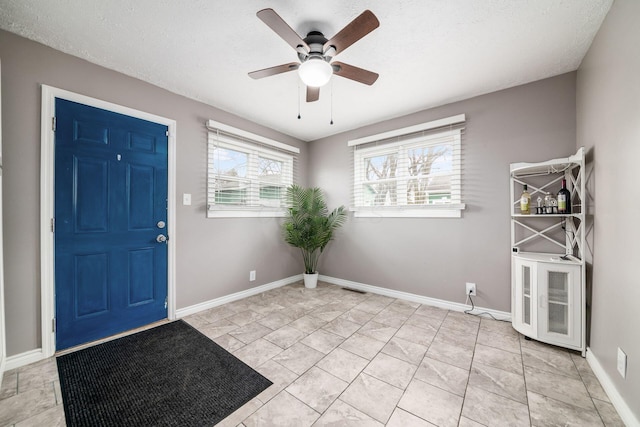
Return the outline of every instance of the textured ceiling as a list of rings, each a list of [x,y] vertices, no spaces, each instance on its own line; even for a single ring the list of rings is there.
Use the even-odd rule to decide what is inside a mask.
[[[210,0],[48,0],[0,0],[0,27],[65,52],[211,105],[303,140],[311,140],[428,108],[576,70],[614,0],[400,0],[396,1],[288,0],[266,2],[257,0],[214,1]],[[248,77],[247,72],[298,60],[295,52],[256,16],[257,11],[270,6],[302,37],[314,29],[330,38],[364,10],[369,9],[379,18],[380,27],[339,55],[338,60],[379,73],[380,77],[372,87],[334,76],[331,83],[321,89],[320,102],[304,103],[304,85],[299,94],[297,73],[292,72],[257,80]],[[297,120],[299,98],[302,118]],[[329,125],[332,105],[334,124]]]

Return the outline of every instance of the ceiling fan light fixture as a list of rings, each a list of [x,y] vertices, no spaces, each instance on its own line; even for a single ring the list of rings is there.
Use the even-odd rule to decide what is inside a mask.
[[[333,73],[333,67],[320,56],[316,57],[312,56],[301,64],[298,70],[300,78],[305,85],[313,87],[322,87],[328,83]]]

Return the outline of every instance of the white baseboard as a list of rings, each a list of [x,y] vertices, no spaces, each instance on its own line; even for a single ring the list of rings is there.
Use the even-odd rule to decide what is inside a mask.
[[[21,367],[45,359],[44,353],[41,348],[31,350],[23,353],[8,357],[6,361],[5,371],[7,371]]]
[[[471,308],[471,306],[454,302],[432,298],[410,293],[360,283],[328,276],[320,275],[318,280],[344,287],[395,298],[401,299],[450,310],[462,312]],[[483,317],[491,315],[500,320],[511,321],[511,313],[475,306],[475,312],[487,314],[478,314]]]
[[[290,284],[303,280],[302,274],[293,276],[273,282],[253,288],[243,291],[221,297],[176,310],[176,317],[177,319],[206,310],[218,306],[234,301],[262,293],[263,292]]]
[[[586,355],[586,359],[594,373],[600,382],[608,397],[626,426],[631,427],[640,427],[640,420],[637,419],[616,388],[613,382],[602,366],[599,361],[590,348],[587,348]]]

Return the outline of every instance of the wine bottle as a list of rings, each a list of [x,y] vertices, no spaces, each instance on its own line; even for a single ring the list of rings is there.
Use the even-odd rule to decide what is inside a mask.
[[[526,215],[530,214],[530,207],[531,197],[527,190],[528,190],[528,188],[527,184],[524,184],[523,192],[522,193],[520,199],[520,206],[521,214],[525,214]]]
[[[559,191],[557,195],[558,207],[558,214],[571,214],[571,208],[570,193],[566,187],[566,179],[562,179],[562,187]]]

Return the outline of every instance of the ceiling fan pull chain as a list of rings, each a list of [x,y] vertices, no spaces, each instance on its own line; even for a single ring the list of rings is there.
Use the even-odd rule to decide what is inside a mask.
[[[331,81],[330,90],[330,125],[332,125],[334,124],[333,119],[333,80]]]
[[[297,98],[298,108],[298,114],[297,118],[300,119],[301,119],[300,108],[300,82],[298,78],[298,94]]]

